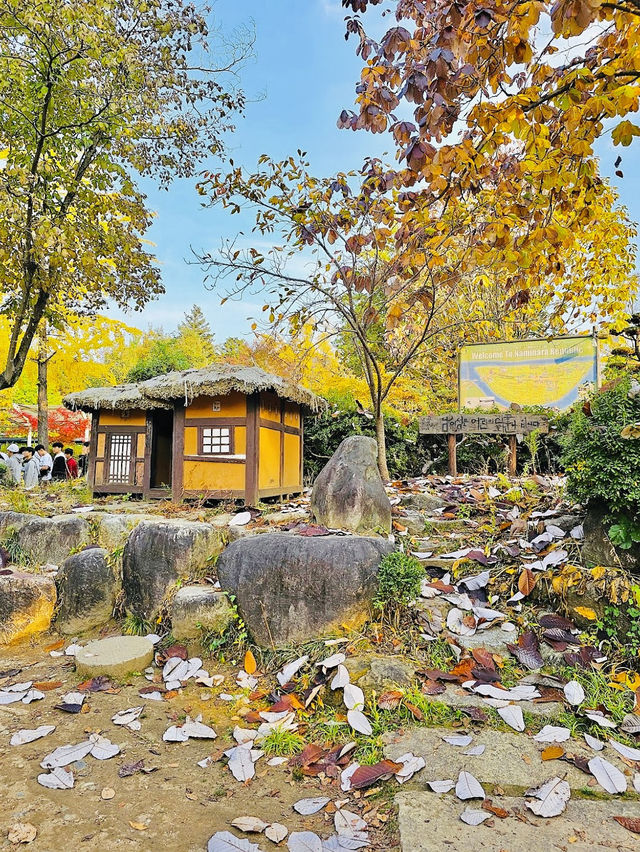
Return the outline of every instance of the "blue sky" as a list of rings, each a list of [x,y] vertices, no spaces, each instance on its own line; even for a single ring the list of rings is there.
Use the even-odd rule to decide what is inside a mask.
[[[316,174],[322,175],[357,167],[366,155],[380,155],[392,148],[384,137],[336,129],[336,121],[341,109],[353,105],[354,87],[359,75],[360,61],[355,55],[355,40],[344,41],[344,13],[338,0],[216,0],[213,15],[220,28],[228,33],[241,24],[254,23],[256,34],[255,56],[241,72],[241,83],[250,100],[244,117],[237,121],[237,130],[228,140],[228,151],[235,161],[253,169],[261,152],[278,159],[304,149]],[[193,180],[176,181],[168,191],[159,191],[150,183],[145,184],[149,205],[157,217],[148,237],[155,243],[166,292],[141,313],[109,311],[109,315],[141,328],[160,325],[168,332],[173,331],[185,312],[194,302],[202,306],[219,342],[229,336],[248,335],[252,317],[260,315],[260,306],[247,302],[229,302],[220,307],[220,295],[206,290],[202,268],[187,262],[193,258],[191,248],[215,250],[224,238],[233,238],[245,222],[218,209],[203,209]],[[634,221],[640,220],[640,173],[637,147],[614,149],[606,135],[598,144],[603,173],[611,178]],[[613,163],[620,152],[623,156],[624,180],[615,177]]]

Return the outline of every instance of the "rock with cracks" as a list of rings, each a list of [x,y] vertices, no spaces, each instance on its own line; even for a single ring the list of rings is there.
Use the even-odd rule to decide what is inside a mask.
[[[95,547],[82,551],[69,557],[64,563],[56,579],[60,604],[56,621],[61,633],[74,634],[102,626],[111,618],[115,604],[118,587],[116,575],[108,560],[107,550]]]
[[[141,522],[131,534],[125,547],[123,558],[123,588],[126,609],[138,617],[150,622],[157,616],[163,603],[178,581],[205,575],[209,559],[219,553],[222,547],[222,533],[206,523],[162,519]]]
[[[153,660],[154,647],[150,640],[144,637],[136,636],[116,636],[91,642],[77,652],[75,657],[76,671],[80,676],[88,678],[104,675],[115,678],[122,678],[134,672],[142,672]]]
[[[49,577],[20,572],[0,575],[0,644],[10,644],[46,630],[50,627],[56,601],[56,589],[54,581]]]
[[[5,537],[10,531],[14,532],[15,542],[28,563],[35,565],[53,564],[60,565],[73,552],[90,543],[90,526],[85,519],[76,515],[62,515],[52,518],[48,518],[16,513],[3,513],[4,517],[0,518],[0,526]]]
[[[172,635],[177,639],[181,640],[198,638],[207,633],[222,634],[234,618],[234,610],[226,594],[215,589],[210,585],[192,585],[180,588],[175,595],[171,604],[171,613]]]
[[[348,530],[362,534],[371,533],[389,532],[391,528],[391,508],[377,464],[377,444],[373,438],[362,436],[352,436],[343,440],[334,454],[316,479],[311,496],[311,511],[317,522],[330,528]]]
[[[392,543],[375,538],[331,536],[305,537],[282,533],[271,533],[234,542],[221,555],[217,566],[221,587],[235,596],[240,613],[255,641],[264,646],[280,646],[321,636],[336,630],[359,627],[368,617],[377,586],[377,573],[382,556],[393,551]]]

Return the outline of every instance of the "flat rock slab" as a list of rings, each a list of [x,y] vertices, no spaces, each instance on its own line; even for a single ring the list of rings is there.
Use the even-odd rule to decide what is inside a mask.
[[[123,677],[132,672],[144,670],[153,660],[154,647],[147,638],[135,636],[117,636],[91,642],[76,654],[75,660],[77,673],[87,677],[92,677],[100,675],[108,675],[112,677]]]
[[[540,744],[524,734],[510,733],[487,729],[477,731],[470,746],[486,745],[484,753],[478,756],[463,755],[464,749],[445,742],[442,737],[449,737],[461,732],[448,728],[416,728],[391,740],[392,735],[384,736],[388,743],[384,750],[385,757],[393,760],[410,751],[426,760],[426,768],[415,778],[422,783],[433,780],[456,779],[461,770],[469,770],[483,785],[488,796],[493,785],[526,789],[557,775],[566,779],[572,787],[583,788],[592,778],[565,761],[541,761],[541,752],[548,744]],[[567,753],[591,757],[596,754],[579,740],[569,740],[561,745]],[[606,758],[623,771],[624,765],[609,753]]]
[[[460,820],[460,814],[467,808],[478,809],[481,801],[461,802],[453,795],[403,791],[396,796],[402,852],[516,852],[570,850],[574,852],[631,852],[638,849],[638,837],[621,826],[614,820],[614,816],[640,817],[640,803],[624,801],[590,801],[571,798],[563,815],[547,819],[536,817],[525,806],[523,798],[511,797],[492,798],[493,803],[509,811],[511,815],[505,819],[494,818],[478,826],[468,826]],[[516,818],[519,813],[526,821]]]
[[[459,686],[449,685],[444,693],[434,696],[433,700],[447,705],[453,708],[478,707],[486,710],[489,706],[479,695],[470,692]],[[519,705],[523,711],[540,718],[549,719],[557,718],[565,709],[564,705],[558,702],[550,702],[520,701]]]

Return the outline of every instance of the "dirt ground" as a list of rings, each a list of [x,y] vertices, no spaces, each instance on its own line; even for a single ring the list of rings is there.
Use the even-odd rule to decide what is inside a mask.
[[[45,649],[57,638],[50,635],[39,642],[0,650],[0,686],[31,679],[35,683],[63,682],[57,688],[46,691],[44,700],[0,706],[0,849],[17,849],[8,839],[9,828],[16,823],[29,823],[37,827],[37,838],[25,847],[40,852],[60,852],[70,850],[155,850],[161,848],[175,852],[202,852],[213,833],[230,829],[230,821],[242,815],[284,824],[290,831],[314,830],[323,837],[333,834],[333,815],[325,812],[302,818],[291,807],[300,798],[322,795],[338,800],[350,799],[349,808],[356,811],[361,806],[328,779],[294,779],[286,765],[268,767],[264,756],[256,765],[256,777],[245,785],[236,781],[221,759],[203,769],[196,763],[235,744],[230,733],[243,719],[234,713],[236,706],[216,697],[220,692],[241,693],[234,680],[238,667],[224,671],[213,660],[204,658],[204,668],[227,676],[222,686],[210,689],[190,683],[172,699],[161,702],[141,699],[137,691],[148,684],[143,675],[133,677],[114,694],[105,692],[87,693],[82,713],[73,715],[54,708],[64,694],[74,689],[79,682],[70,657],[52,658]],[[119,745],[122,753],[104,762],[90,757],[69,767],[75,775],[75,788],[66,791],[43,788],[37,781],[42,758],[58,746],[81,742],[98,731]],[[219,733],[216,740],[190,740],[185,743],[163,743],[162,736],[168,726],[198,714]],[[21,729],[56,724],[56,730],[42,739],[21,746],[8,746],[12,734]],[[110,718],[118,711],[143,704],[145,708],[138,733],[112,723]],[[119,778],[119,767],[142,760],[147,771]],[[247,835],[235,830],[235,835],[249,839],[265,850],[278,848],[262,835]],[[392,849],[391,840],[379,838],[369,848]],[[112,799],[102,798],[104,788],[116,791]]]

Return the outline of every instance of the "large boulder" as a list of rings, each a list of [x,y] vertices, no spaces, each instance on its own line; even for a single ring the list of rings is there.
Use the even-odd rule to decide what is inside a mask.
[[[77,515],[62,515],[51,518],[32,516],[25,516],[8,525],[7,529],[14,529],[16,542],[28,563],[35,566],[47,564],[61,565],[69,555],[90,543],[91,533],[90,527],[86,519]]]
[[[607,512],[605,507],[599,504],[589,505],[583,524],[584,536],[581,552],[583,563],[589,566],[621,567],[633,573],[640,573],[640,546],[635,546],[628,550],[614,547],[609,537],[608,532],[611,523],[606,520]]]
[[[133,529],[143,520],[154,520],[153,516],[141,514],[113,514],[95,512],[86,516],[96,530],[95,543],[110,552],[124,547],[125,543]]]
[[[95,547],[82,551],[69,557],[64,563],[56,578],[59,602],[59,607],[56,622],[61,632],[68,634],[76,634],[105,624],[111,618],[115,604],[119,584],[113,567],[109,564],[107,550]]]
[[[178,581],[205,576],[210,559],[220,553],[223,546],[223,537],[220,531],[205,523],[176,520],[159,519],[140,522],[130,535],[125,546],[123,558],[123,585],[125,606],[128,611],[147,621],[153,620],[158,614],[162,605]]]
[[[411,509],[415,509],[421,511],[432,511],[447,506],[446,502],[435,493],[425,491],[406,494],[400,497],[400,501],[401,505]]]
[[[345,628],[357,628],[366,621],[377,586],[377,573],[382,556],[393,551],[392,543],[378,538],[332,536],[308,537],[284,533],[268,533],[234,542],[222,553],[217,565],[219,579],[223,589],[234,595],[240,613],[255,641],[262,646],[278,646],[307,640]]]
[[[222,634],[233,620],[235,613],[227,594],[208,585],[190,585],[181,587],[176,593],[171,603],[171,632],[176,639],[183,640],[195,639],[207,633]]]
[[[362,436],[352,436],[343,440],[327,464],[316,479],[311,496],[311,511],[317,522],[330,528],[348,530],[362,534],[386,532],[391,531],[391,508],[377,464],[377,444],[373,438]]]
[[[22,572],[13,572],[0,575],[0,645],[13,643],[49,629],[56,602],[56,587],[54,581],[49,577]]]

